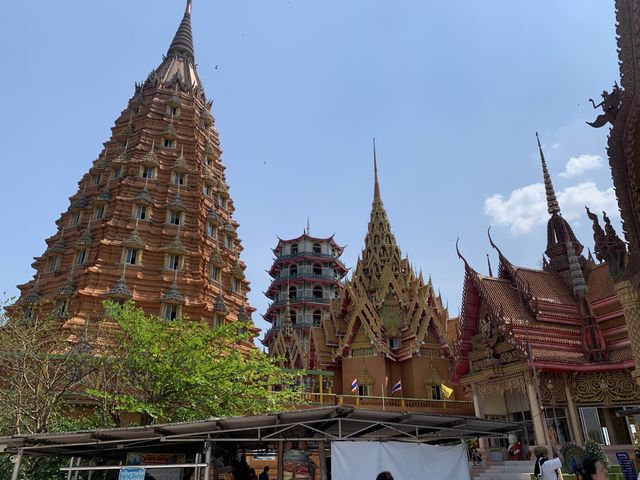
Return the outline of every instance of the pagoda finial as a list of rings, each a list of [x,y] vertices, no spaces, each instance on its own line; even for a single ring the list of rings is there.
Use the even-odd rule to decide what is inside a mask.
[[[192,4],[191,0],[187,0],[184,16],[168,50],[167,57],[174,56],[183,56],[193,60],[194,58],[194,50],[191,23],[191,14]]]
[[[536,136],[540,155],[543,172],[545,190],[548,209],[548,213],[552,215],[555,214],[560,214],[560,209],[556,197],[552,182],[547,167],[543,151],[541,145],[539,137],[536,131]]]
[[[373,140],[373,150],[374,172],[374,201],[381,201],[381,200],[378,177],[376,148],[375,139],[374,137]]]
[[[488,269],[488,273],[490,277],[493,277],[492,266],[491,267],[490,257],[488,253],[486,255],[487,259]]]

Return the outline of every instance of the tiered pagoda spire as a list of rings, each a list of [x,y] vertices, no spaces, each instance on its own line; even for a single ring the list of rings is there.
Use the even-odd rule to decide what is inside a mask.
[[[191,4],[189,0],[179,27],[162,62],[151,73],[143,84],[136,84],[134,94],[116,121],[100,155],[80,181],[78,191],[70,199],[70,206],[57,221],[58,231],[48,239],[46,252],[33,265],[41,279],[38,288],[42,300],[50,300],[55,304],[65,301],[64,316],[68,326],[85,324],[92,318],[102,318],[102,301],[132,299],[147,312],[171,319],[181,315],[213,324],[247,318],[253,310],[247,303],[248,282],[244,277],[244,264],[240,261],[241,243],[236,234],[238,225],[233,218],[234,206],[228,193],[217,130],[210,112],[212,104],[206,97],[196,69],[191,24]],[[20,287],[23,299],[34,290],[32,281]]]

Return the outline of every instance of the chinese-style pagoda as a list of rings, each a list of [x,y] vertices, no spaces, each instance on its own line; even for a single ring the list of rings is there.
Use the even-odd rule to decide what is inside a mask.
[[[289,240],[280,240],[273,252],[276,257],[269,273],[273,280],[265,294],[272,301],[263,319],[272,324],[262,343],[268,347],[270,355],[281,357],[286,368],[312,370],[318,368],[317,351],[311,331],[313,327],[319,327],[322,320],[328,316],[330,300],[338,296],[341,286],[341,280],[348,271],[339,258],[343,251],[343,247],[339,246],[332,237],[326,238],[311,237],[308,228],[302,236]]]
[[[240,260],[241,244],[237,234],[238,225],[232,218],[234,208],[225,179],[218,133],[211,112],[212,101],[207,99],[196,69],[191,24],[191,4],[189,0],[181,23],[161,64],[153,70],[144,83],[136,84],[134,95],[115,123],[110,138],[88,172],[80,179],[78,191],[70,198],[69,207],[56,222],[58,231],[46,241],[48,249],[32,263],[37,273],[34,280],[21,286],[19,305],[25,318],[33,315],[33,305],[42,302],[52,304],[55,312],[70,328],[85,326],[102,317],[102,302],[107,299],[118,301],[133,300],[149,314],[155,314],[169,320],[181,315],[212,324],[223,321],[248,320],[253,310],[247,303],[248,282],[243,273],[245,266]]]
[[[402,408],[436,411],[446,407],[442,401],[450,400],[449,409],[468,409],[467,404],[454,402],[465,399],[462,389],[458,387],[452,393],[447,385],[453,361],[453,352],[448,340],[446,330],[448,314],[439,294],[435,293],[431,280],[425,283],[421,274],[416,273],[407,259],[402,257],[389,223],[380,192],[377,169],[377,161],[374,147],[374,184],[373,201],[364,248],[351,277],[330,305],[330,313],[312,333],[318,350],[318,367],[333,374],[333,393],[344,396],[357,395],[357,404],[389,408],[395,396],[412,399],[412,407],[403,401]]]
[[[596,264],[590,254],[585,258],[582,247],[569,224],[562,216],[542,150],[538,141],[548,208],[547,245],[541,270],[515,266],[491,240],[499,256],[498,276],[480,274],[459,254],[465,265],[465,277],[454,380],[470,388],[473,395],[476,416],[523,421],[523,444],[561,444],[571,441],[582,443],[587,437],[606,445],[632,443],[631,430],[625,418],[616,416],[617,410],[640,403],[640,389],[633,380],[631,372],[635,365],[624,316],[606,263]]]

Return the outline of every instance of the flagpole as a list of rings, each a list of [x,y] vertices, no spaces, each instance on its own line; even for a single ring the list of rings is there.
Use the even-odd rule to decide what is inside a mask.
[[[385,388],[384,385],[381,384],[382,400],[382,407],[383,413],[385,410],[385,391],[384,393]]]

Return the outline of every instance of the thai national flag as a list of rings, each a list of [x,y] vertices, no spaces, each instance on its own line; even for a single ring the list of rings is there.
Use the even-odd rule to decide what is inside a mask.
[[[351,389],[352,393],[354,393],[358,391],[358,383],[357,378],[354,378],[351,383]]]
[[[399,380],[396,384],[395,383],[391,389],[391,395],[395,394],[397,392],[403,391],[402,390],[401,380]]]

